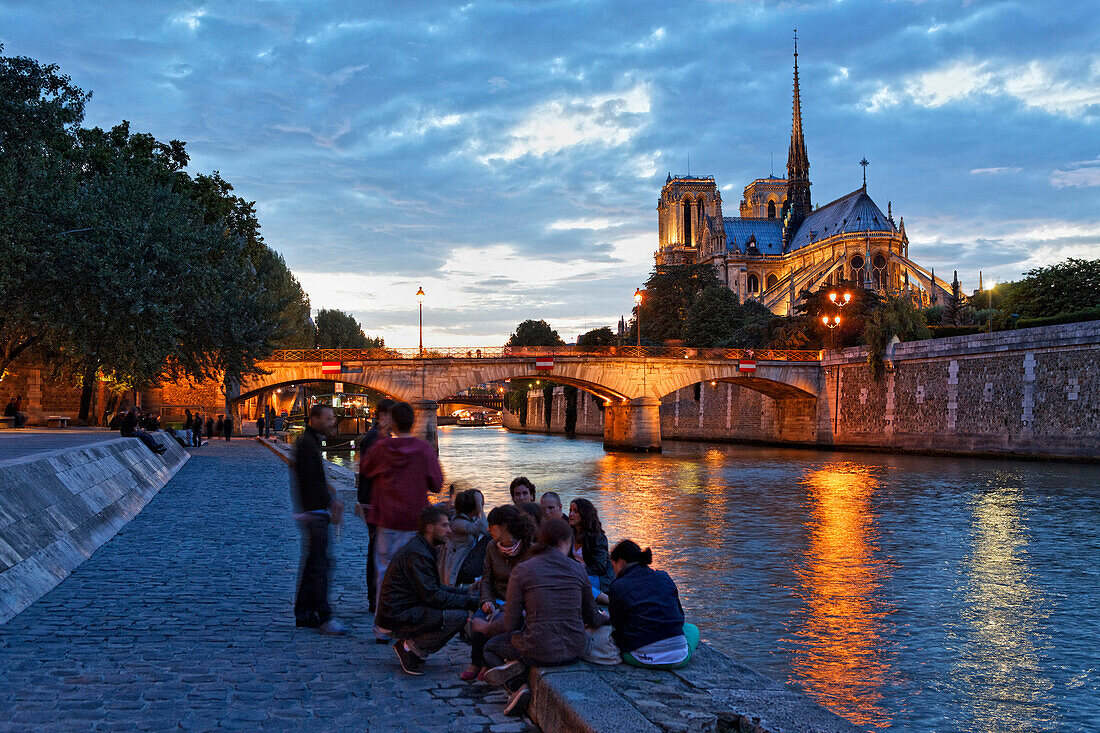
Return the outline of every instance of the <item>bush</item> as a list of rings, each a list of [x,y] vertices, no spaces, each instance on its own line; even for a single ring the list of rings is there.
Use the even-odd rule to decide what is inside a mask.
[[[1015,324],[1015,328],[1022,328],[1037,327],[1096,320],[1100,320],[1100,307],[1083,310],[1051,316],[1038,318],[1029,318],[1019,319]]]

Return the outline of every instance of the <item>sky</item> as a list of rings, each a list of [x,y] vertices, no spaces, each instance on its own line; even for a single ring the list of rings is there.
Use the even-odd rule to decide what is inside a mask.
[[[255,202],[266,242],[282,254],[317,308],[343,308],[392,347],[417,345],[417,287],[424,287],[424,345],[497,345],[525,318],[546,319],[568,342],[591,327],[615,326],[652,268],[657,241],[656,202],[667,174],[714,175],[723,195],[725,216],[736,216],[742,189],[755,178],[785,172],[791,120],[792,32],[798,30],[803,119],[815,203],[826,203],[859,187],[865,155],[870,196],[905,220],[912,259],[948,278],[955,268],[966,291],[977,287],[978,271],[1001,282],[1068,257],[1100,258],[1100,15],[1093,0],[1046,2],[832,1],[778,2],[575,2],[562,0],[470,3],[329,1],[185,2],[174,0],[0,0],[0,39],[5,53],[58,64],[78,86],[93,92],[84,124],[108,127],[128,119],[132,130],[187,142],[192,172],[220,171],[242,197]]]

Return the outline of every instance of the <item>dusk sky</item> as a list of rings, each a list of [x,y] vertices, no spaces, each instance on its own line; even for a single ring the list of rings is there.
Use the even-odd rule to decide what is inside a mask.
[[[977,287],[978,271],[1002,281],[1068,257],[1100,258],[1100,14],[1095,0],[1056,2],[468,2],[225,2],[0,0],[0,39],[4,53],[59,64],[78,86],[93,92],[84,124],[109,127],[126,118],[133,130],[187,142],[193,172],[219,171],[246,199],[255,200],[266,242],[284,255],[315,307],[345,308],[390,346],[416,346],[416,287],[425,288],[425,345],[499,345],[521,319],[544,318],[565,337],[619,321],[653,265],[659,191],[668,172],[716,176],[727,216],[735,216],[743,187],[758,176],[784,175],[791,117],[792,30],[798,28],[803,112],[814,202],[824,204],[860,186],[860,158],[868,157],[868,193],[905,219],[911,258],[948,279],[956,267],[967,291]]]

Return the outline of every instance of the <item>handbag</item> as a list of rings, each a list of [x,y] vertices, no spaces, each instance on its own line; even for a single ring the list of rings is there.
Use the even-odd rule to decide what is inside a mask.
[[[612,627],[609,623],[595,630],[586,630],[586,648],[583,659],[588,662],[600,665],[609,666],[620,664],[622,660],[620,652],[612,637]]]

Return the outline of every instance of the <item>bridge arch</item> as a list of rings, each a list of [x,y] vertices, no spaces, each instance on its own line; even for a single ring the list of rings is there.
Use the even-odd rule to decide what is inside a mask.
[[[231,400],[233,405],[261,395],[270,391],[284,387],[293,387],[305,384],[319,384],[323,383],[334,384],[339,383],[350,384],[381,393],[393,399],[402,399],[372,384],[357,381],[351,378],[362,375],[345,375],[349,378],[335,379],[327,375],[322,378],[298,378],[272,381],[255,387],[253,383],[244,383],[250,387]]]

